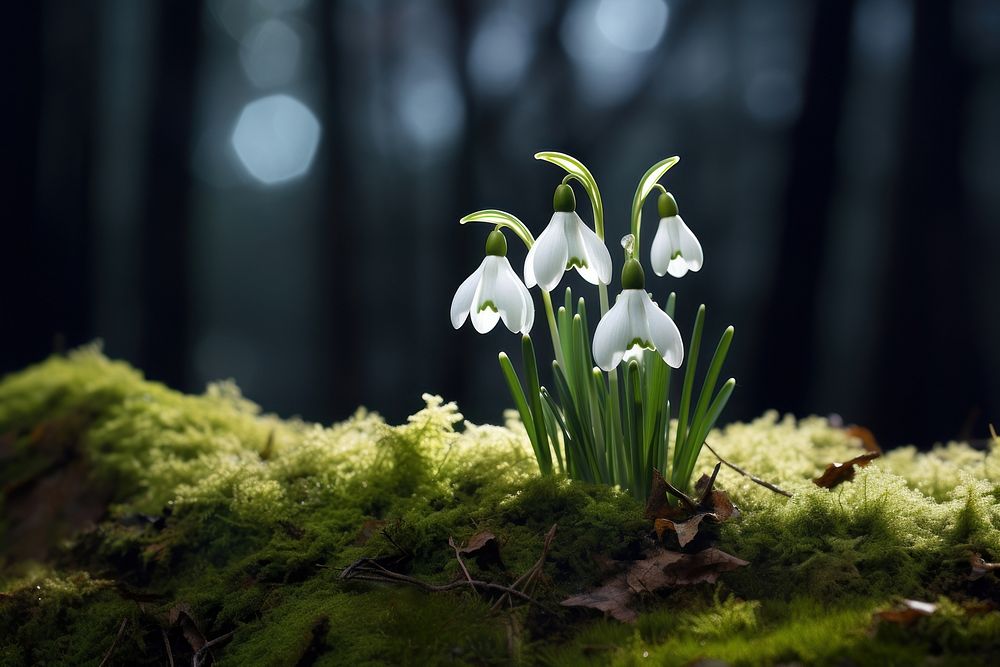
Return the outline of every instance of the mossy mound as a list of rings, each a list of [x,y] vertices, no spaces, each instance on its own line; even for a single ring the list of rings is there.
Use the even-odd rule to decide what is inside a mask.
[[[786,661],[914,664],[931,655],[936,664],[987,664],[1000,646],[1000,592],[994,573],[969,581],[969,556],[1000,557],[1000,454],[955,443],[926,454],[900,449],[860,470],[854,480],[827,491],[810,483],[828,463],[857,456],[860,444],[822,419],[779,420],[775,414],[710,435],[719,454],[795,494],[785,499],[724,468],[719,478],[743,513],[720,532],[719,547],[750,562],[748,567],[726,574],[718,585],[701,585],[646,599],[638,623],[626,626],[586,610],[559,607],[559,601],[599,584],[607,559],[633,559],[649,539],[650,527],[635,500],[612,489],[539,476],[519,422],[502,427],[465,424],[455,405],[425,395],[426,407],[398,427],[364,411],[330,428],[264,415],[230,383],[212,385],[203,396],[186,396],[145,380],[129,366],[108,360],[94,348],[46,361],[0,382],[0,665],[126,665],[188,663],[198,642],[220,640],[205,655],[222,665],[395,664],[683,664],[707,656],[743,665]],[[539,560],[546,530],[559,525],[534,595],[540,605],[493,612],[491,600],[467,589],[436,593],[339,577],[342,568],[364,557],[406,560],[407,574],[433,585],[463,577],[448,538],[460,543],[487,529],[499,540],[502,563],[466,559],[472,576],[507,585]],[[906,627],[872,623],[872,614],[903,597],[939,601],[939,611]]]

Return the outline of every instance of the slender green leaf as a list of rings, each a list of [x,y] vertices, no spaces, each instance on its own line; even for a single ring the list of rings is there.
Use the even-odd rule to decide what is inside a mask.
[[[541,409],[540,385],[536,359],[532,342],[529,335],[523,335],[522,340],[522,351],[524,359],[528,392],[527,396],[530,403],[533,423],[540,447],[538,449],[544,456],[539,462],[543,476],[552,473],[552,462],[545,427],[545,421]]]
[[[507,384],[520,416],[522,422],[534,447],[537,434],[535,433],[532,415],[526,399],[519,379],[507,354],[501,351],[498,356],[500,365]]]
[[[660,161],[650,167],[640,180],[633,198],[631,217],[631,231],[635,238],[635,251],[637,256],[639,251],[641,216],[641,211],[643,203],[656,184],[668,170],[681,160],[677,155]]]
[[[459,222],[463,225],[472,222],[476,222],[497,225],[511,229],[522,241],[528,249],[531,247],[535,240],[527,226],[514,215],[504,211],[496,209],[485,209],[467,215],[461,218]]]
[[[560,167],[582,184],[591,202],[594,215],[595,230],[600,238],[604,239],[604,222],[603,205],[600,192],[595,179],[587,167],[577,159],[564,153],[553,151],[544,151],[534,154],[536,159],[547,161]]]
[[[695,431],[699,430],[709,405],[709,401],[715,391],[715,387],[734,335],[734,329],[731,325],[723,333],[712,357],[699,397],[691,423],[691,428],[688,438],[687,447],[700,446],[698,442],[692,442],[693,437],[696,437]]]
[[[681,395],[681,401],[678,412],[678,422],[675,449],[673,460],[675,470],[685,454],[684,446],[687,438],[690,410],[691,396],[705,317],[705,308],[703,304],[698,309],[692,334],[689,344],[689,352],[685,361],[686,366]]]

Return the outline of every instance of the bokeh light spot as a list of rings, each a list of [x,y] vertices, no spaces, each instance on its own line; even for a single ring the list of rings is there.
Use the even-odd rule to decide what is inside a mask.
[[[241,40],[240,51],[240,61],[249,80],[257,87],[264,88],[279,86],[291,81],[295,76],[299,65],[302,47],[300,37],[288,23],[275,19],[269,19],[258,24]]]
[[[666,27],[668,15],[668,6],[661,0],[601,0],[596,10],[595,19],[602,35],[615,46],[623,50],[635,53],[639,53],[651,50],[660,42]]]
[[[523,77],[533,53],[531,25],[525,16],[510,9],[502,9],[489,14],[476,32],[471,44],[468,63],[469,74],[480,93],[502,95],[513,91]]]
[[[295,98],[282,94],[258,99],[246,105],[238,118],[232,137],[232,144],[240,161],[252,177],[265,184],[275,184],[301,176],[309,170],[318,145],[321,130],[319,122],[311,110]]]

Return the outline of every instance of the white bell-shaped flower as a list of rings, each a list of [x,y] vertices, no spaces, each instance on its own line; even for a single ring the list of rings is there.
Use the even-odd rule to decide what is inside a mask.
[[[622,273],[622,290],[613,306],[600,320],[593,339],[593,355],[598,366],[605,371],[613,371],[625,358],[640,354],[643,349],[655,350],[672,368],[679,368],[684,358],[683,344],[679,330],[669,315],[657,306],[645,290],[642,268],[635,259],[628,259]]]
[[[571,187],[564,184],[557,187],[553,199],[554,212],[548,225],[529,250],[525,262],[524,274],[527,287],[538,285],[546,291],[552,291],[559,283],[564,272],[574,267],[585,280],[593,284],[609,284],[611,280],[612,264],[610,253],[603,241],[582,220],[576,212],[575,196]]]
[[[505,237],[498,229],[489,234],[486,246],[487,255],[479,266],[457,289],[451,305],[451,320],[455,329],[461,328],[467,318],[471,318],[473,326],[478,333],[486,333],[492,330],[500,319],[512,333],[528,334],[534,322],[534,305],[529,292],[511,266],[505,255],[507,249]]]
[[[655,273],[660,277],[668,273],[674,277],[682,277],[689,271],[697,271],[703,266],[703,253],[701,245],[694,234],[687,226],[679,214],[676,202],[671,194],[666,193],[659,196],[658,206],[660,217],[659,225],[652,243],[650,255],[650,263]]]

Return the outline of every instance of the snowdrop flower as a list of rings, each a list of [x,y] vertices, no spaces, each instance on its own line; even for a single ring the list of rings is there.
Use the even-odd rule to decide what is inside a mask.
[[[507,246],[504,235],[498,230],[494,230],[488,237],[486,245],[486,256],[481,264],[457,289],[451,305],[451,320],[455,329],[459,329],[470,316],[476,332],[486,333],[492,330],[501,318],[511,332],[526,334],[530,331],[534,318],[534,305],[529,292],[511,266],[506,256]]]
[[[576,206],[575,196],[570,185],[561,184],[556,188],[553,199],[554,212],[548,225],[529,250],[525,261],[524,274],[527,287],[538,285],[546,291],[552,291],[558,284],[564,272],[574,267],[585,280],[593,284],[609,284],[611,280],[612,264],[610,253],[603,242],[592,229],[585,225],[575,210]]]
[[[593,340],[593,350],[594,358],[600,368],[609,372],[614,369],[626,358],[635,358],[645,349],[655,350],[670,367],[679,368],[685,355],[679,330],[671,318],[654,303],[644,288],[644,277],[642,267],[636,259],[627,259],[622,272],[622,290],[613,306],[599,322]]]
[[[703,265],[703,253],[700,243],[678,213],[677,203],[671,194],[666,193],[659,195],[658,206],[660,218],[659,225],[651,246],[650,261],[652,268],[659,277],[667,273],[678,278],[683,276],[689,271],[697,272]]]

